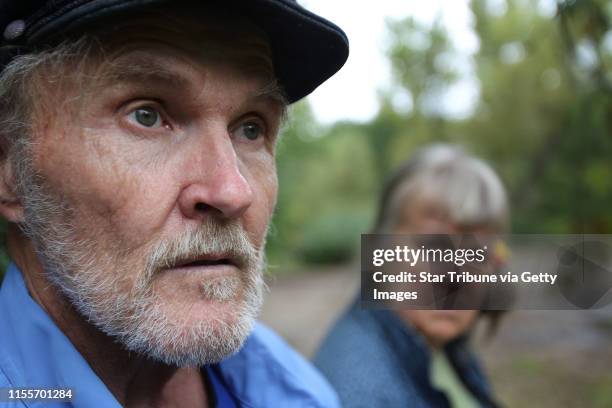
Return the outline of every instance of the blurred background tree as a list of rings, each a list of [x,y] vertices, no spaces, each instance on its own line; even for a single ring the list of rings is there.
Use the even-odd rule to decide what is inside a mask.
[[[499,171],[509,190],[513,212],[513,231],[519,233],[612,233],[612,93],[612,2],[601,0],[559,1],[553,16],[542,11],[533,0],[507,0],[495,9],[488,0],[473,0],[474,30],[479,40],[479,50],[470,57],[480,96],[472,112],[463,118],[447,114],[439,103],[448,89],[464,79],[456,63],[458,56],[442,24],[423,25],[411,18],[388,22],[390,37],[387,53],[392,65],[393,85],[380,91],[380,111],[370,123],[338,123],[326,128],[316,125],[306,102],[297,106],[279,149],[280,198],[270,242],[272,261],[282,252],[283,258],[316,263],[350,260],[358,246],[358,234],[367,231],[381,182],[387,174],[421,145],[436,142],[459,143],[485,158]]]

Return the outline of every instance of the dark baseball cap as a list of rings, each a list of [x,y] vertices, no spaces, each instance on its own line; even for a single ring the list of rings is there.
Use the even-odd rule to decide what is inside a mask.
[[[291,103],[303,98],[334,74],[344,65],[348,56],[348,40],[345,34],[339,27],[302,7],[294,0],[208,0],[208,2],[245,16],[250,19],[266,33],[270,41],[276,74]],[[174,5],[178,0],[0,0],[0,33],[4,33],[0,39],[0,63],[3,67],[16,55],[27,52],[48,43],[48,39],[77,28],[86,31],[88,23],[117,14],[155,4],[165,3]]]

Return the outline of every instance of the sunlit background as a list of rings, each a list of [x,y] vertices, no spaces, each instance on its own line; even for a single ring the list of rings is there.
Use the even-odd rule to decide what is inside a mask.
[[[311,356],[323,334],[359,289],[359,267],[356,260],[360,234],[369,230],[383,179],[418,148],[434,142],[457,143],[487,160],[499,172],[510,194],[513,233],[612,233],[612,2],[603,0],[438,0],[434,1],[380,0],[373,2],[338,0],[301,0],[303,5],[339,24],[351,40],[351,54],[344,68],[306,100],[296,105],[279,146],[278,165],[281,185],[278,206],[269,238],[270,290],[263,318],[303,353]],[[516,311],[505,318],[497,335],[490,341],[475,340],[501,401],[511,407],[612,407],[612,310],[594,312]]]
[[[382,179],[417,148],[433,142],[456,142],[488,160],[505,180],[512,201],[514,233],[604,233],[612,231],[612,213],[607,209],[612,201],[611,133],[612,31],[609,24],[612,3],[601,0],[564,1],[500,0],[406,1],[382,0],[375,3],[307,0],[304,4],[345,28],[351,42],[351,54],[345,67],[304,102],[297,104],[279,149],[280,198],[274,226],[271,235],[271,257],[290,255],[288,262],[320,245],[350,246],[355,233],[367,230]],[[341,258],[337,251],[330,251],[330,256]]]
[[[345,67],[332,81],[317,90],[309,99],[312,103],[314,114],[318,121],[329,124],[339,120],[367,121],[373,119],[380,107],[378,93],[392,86],[391,77],[391,65],[386,52],[392,38],[387,28],[386,22],[409,17],[424,25],[441,24],[446,31],[453,48],[452,55],[445,55],[438,63],[453,66],[459,76],[453,84],[444,89],[444,97],[435,105],[446,117],[462,118],[472,115],[477,105],[479,93],[479,83],[473,58],[480,48],[480,40],[475,28],[475,18],[468,0],[436,0],[424,2],[400,0],[379,0],[374,7],[347,1],[326,1],[308,0],[300,2],[306,7],[331,19],[345,30],[351,41],[351,55]],[[534,7],[539,15],[550,18],[554,17],[557,7],[555,0],[530,0],[530,7]],[[525,58],[525,50],[518,44],[509,44],[502,52],[506,61]],[[494,0],[486,3],[487,12],[499,17],[508,11],[508,5],[505,0]],[[414,102],[408,93],[397,98],[394,103],[399,110],[409,110]],[[415,42],[426,41],[426,37],[414,38]],[[346,99],[347,95],[351,95],[351,104]]]

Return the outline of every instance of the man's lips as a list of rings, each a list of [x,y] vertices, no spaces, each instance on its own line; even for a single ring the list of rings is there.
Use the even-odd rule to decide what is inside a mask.
[[[229,266],[233,266],[237,268],[238,264],[232,257],[225,255],[202,255],[204,256],[192,257],[176,261],[169,265],[169,269],[182,268],[200,267]]]

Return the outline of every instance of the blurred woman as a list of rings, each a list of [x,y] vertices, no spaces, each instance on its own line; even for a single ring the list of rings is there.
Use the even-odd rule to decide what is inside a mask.
[[[345,407],[497,407],[488,382],[475,356],[467,345],[468,336],[478,319],[486,316],[496,322],[498,314],[469,310],[378,310],[360,309],[358,298],[331,330],[315,358],[315,363],[336,389]],[[447,145],[434,145],[418,152],[393,175],[385,186],[381,199],[374,233],[401,234],[499,234],[507,229],[508,215],[506,193],[498,176],[485,162],[468,154],[460,148]]]

